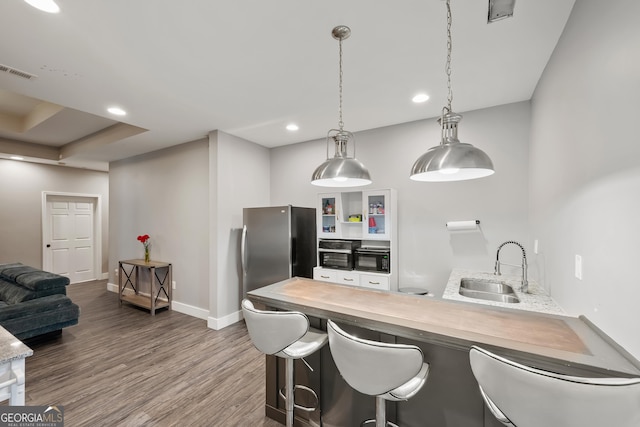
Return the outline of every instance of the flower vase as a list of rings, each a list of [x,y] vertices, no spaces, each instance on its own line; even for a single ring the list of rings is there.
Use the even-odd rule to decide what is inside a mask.
[[[149,263],[150,262],[150,258],[149,247],[145,245],[144,258],[145,263]]]

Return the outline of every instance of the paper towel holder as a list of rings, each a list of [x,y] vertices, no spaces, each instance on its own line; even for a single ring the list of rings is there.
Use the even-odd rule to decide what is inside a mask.
[[[478,229],[480,224],[480,220],[469,220],[465,221],[447,221],[446,226],[447,230],[452,231],[463,231],[474,230]]]

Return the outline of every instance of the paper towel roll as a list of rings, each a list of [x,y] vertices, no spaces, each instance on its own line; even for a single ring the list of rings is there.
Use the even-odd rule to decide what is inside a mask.
[[[449,231],[476,230],[481,222],[478,220],[470,220],[468,221],[450,221],[446,223],[446,226]]]

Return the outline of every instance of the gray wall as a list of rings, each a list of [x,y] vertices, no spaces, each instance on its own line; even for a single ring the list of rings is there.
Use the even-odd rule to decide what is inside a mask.
[[[423,183],[411,181],[409,175],[412,164],[426,150],[440,141],[440,130],[435,118],[356,133],[357,156],[369,169],[374,183],[366,188],[394,188],[398,190],[399,286],[424,286],[440,296],[445,286],[452,267],[460,267],[492,272],[496,247],[505,240],[517,240],[529,247],[528,222],[528,159],[530,124],[530,102],[522,102],[465,113],[460,125],[459,136],[461,141],[472,143],[486,152],[494,162],[496,174],[485,179],[462,182],[438,183]],[[325,140],[321,140],[272,149],[271,177],[271,201],[272,205],[291,204],[316,207],[318,193],[329,190],[310,185],[311,172],[326,158]],[[444,226],[448,220],[481,220],[481,230],[474,232],[448,232]],[[515,248],[505,250],[504,254],[506,262],[519,263],[521,253]]]
[[[177,288],[174,292],[174,307],[178,310],[207,320],[210,327],[217,329],[240,320],[241,276],[239,269],[239,243],[243,207],[269,205],[269,150],[255,144],[215,130],[205,139],[111,163],[110,170],[112,233],[110,251],[110,283],[117,283],[114,273],[120,259],[142,258],[144,248],[135,238],[141,234],[149,234],[151,238],[151,259],[172,262]]]
[[[269,190],[269,176],[270,172],[269,149],[220,131],[210,133],[210,171],[212,235],[211,241],[212,255],[211,282],[209,326],[218,329],[241,319],[238,311],[240,307],[242,285],[239,258],[239,247],[242,224],[242,211],[244,207],[261,206],[268,206],[270,197]]]
[[[152,260],[171,262],[173,266],[173,279],[177,285],[173,299],[187,308],[208,309],[206,305],[209,298],[209,188],[208,141],[204,139],[147,154],[111,163],[110,172],[111,225],[109,255],[109,283],[117,283],[114,273],[119,260],[143,258],[143,246],[135,237],[144,234],[150,235]]]
[[[42,267],[42,192],[44,191],[100,195],[102,206],[102,263],[97,274],[108,270],[109,193],[109,178],[108,173],[57,166],[0,159],[0,200],[2,204],[0,211],[0,263],[9,262],[19,262],[36,267]]]
[[[571,314],[584,314],[640,359],[640,340],[637,335],[640,318],[636,262],[640,259],[639,237],[640,233],[640,148],[637,125],[640,109],[638,98],[640,91],[640,3],[636,0],[619,0],[613,1],[581,0],[576,2],[564,32],[535,92],[532,103],[531,188],[532,237],[540,240],[540,254],[536,260],[536,269],[544,284],[559,303]],[[583,281],[574,277],[574,260],[577,253],[583,258]]]

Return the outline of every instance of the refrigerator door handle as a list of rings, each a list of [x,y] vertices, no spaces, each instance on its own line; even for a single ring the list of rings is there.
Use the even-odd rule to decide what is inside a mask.
[[[243,225],[242,235],[241,240],[241,263],[243,276],[246,276],[247,272],[246,259],[246,248],[247,230],[247,226]]]
[[[291,253],[290,257],[291,261],[291,267],[290,276],[293,277],[293,270],[297,263],[296,254],[297,256],[296,239],[294,236],[292,239],[291,237]]]

